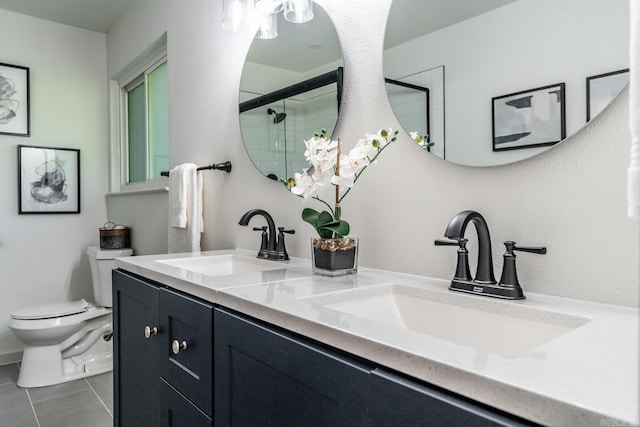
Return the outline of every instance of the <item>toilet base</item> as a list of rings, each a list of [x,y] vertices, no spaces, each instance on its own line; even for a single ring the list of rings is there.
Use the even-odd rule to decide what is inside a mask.
[[[95,375],[113,370],[113,358],[112,341],[105,341],[101,336],[88,350],[81,354],[64,358],[59,345],[43,346],[26,346],[23,354],[17,386],[27,388],[40,387],[58,384]]]

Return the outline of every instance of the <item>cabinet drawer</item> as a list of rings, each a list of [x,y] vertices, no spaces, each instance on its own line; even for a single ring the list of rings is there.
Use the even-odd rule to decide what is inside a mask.
[[[160,350],[161,358],[160,374],[170,384],[210,416],[212,416],[213,384],[212,368],[213,314],[213,306],[196,299],[174,292],[168,289],[160,289],[160,322],[162,330],[166,332],[165,348]]]
[[[164,380],[160,380],[161,407],[160,422],[162,427],[213,427],[212,419],[203,412]]]

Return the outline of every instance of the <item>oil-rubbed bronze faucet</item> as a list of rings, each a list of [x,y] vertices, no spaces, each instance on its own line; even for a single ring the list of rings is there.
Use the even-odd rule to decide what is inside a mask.
[[[257,256],[259,258],[284,261],[289,259],[285,246],[284,237],[283,233],[294,234],[295,230],[286,230],[278,226],[279,234],[276,242],[276,226],[270,214],[264,210],[260,209],[254,209],[245,213],[239,221],[239,225],[247,226],[252,217],[256,215],[263,216],[267,222],[267,227],[254,228],[253,230],[262,231],[261,246]],[[268,233],[266,230],[268,227]]]
[[[434,245],[452,245],[459,246],[456,271],[449,287],[450,290],[490,296],[505,299],[524,299],[525,297],[517,277],[515,265],[515,255],[512,251],[519,251],[542,254],[546,253],[546,247],[517,247],[515,242],[509,241],[504,243],[507,249],[504,255],[504,262],[503,271],[500,283],[496,282],[493,269],[491,240],[488,226],[482,215],[475,211],[468,210],[459,213],[450,221],[445,231],[445,237],[452,240],[436,240]],[[468,263],[468,252],[465,246],[468,240],[464,237],[468,223],[473,221],[478,237],[478,260],[475,278],[471,278]]]

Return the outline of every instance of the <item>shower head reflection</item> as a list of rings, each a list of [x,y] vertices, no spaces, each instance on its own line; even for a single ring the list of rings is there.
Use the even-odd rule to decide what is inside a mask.
[[[278,113],[274,110],[270,108],[266,111],[269,115],[274,114],[275,116],[273,120],[273,123],[277,124],[285,120],[286,116],[286,113],[282,112],[283,113]]]

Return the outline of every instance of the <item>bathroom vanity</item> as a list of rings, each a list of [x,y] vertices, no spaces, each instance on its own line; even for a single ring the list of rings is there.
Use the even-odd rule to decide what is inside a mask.
[[[124,258],[117,260],[114,276],[114,419],[116,425],[243,425],[252,424],[295,425],[475,425],[578,425],[614,422],[638,423],[638,310],[529,294],[527,301],[509,302],[447,291],[447,281],[362,268],[357,275],[332,278],[311,275],[309,260],[293,259],[285,263],[257,260],[252,252],[234,250]],[[405,318],[402,324],[391,315],[392,310]],[[523,338],[512,334],[508,328],[522,332]],[[473,330],[474,323],[490,331]]]

